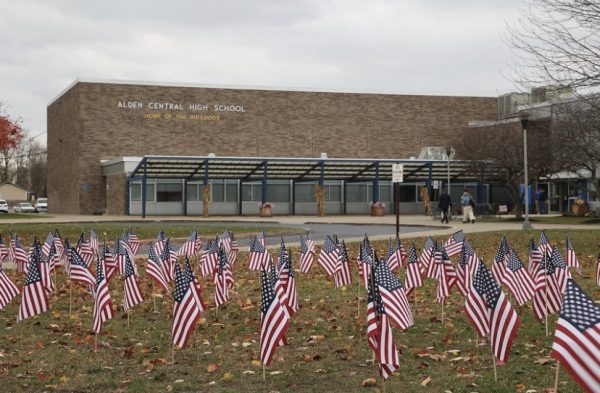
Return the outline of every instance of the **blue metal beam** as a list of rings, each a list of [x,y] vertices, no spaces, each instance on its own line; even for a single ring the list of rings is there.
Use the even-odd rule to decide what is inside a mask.
[[[378,161],[376,162],[375,163],[375,177],[373,178],[372,187],[372,202],[378,202],[379,200],[379,161]]]
[[[145,157],[143,160],[143,167],[142,188],[142,218],[146,218],[146,211],[147,189],[147,161]]]
[[[261,201],[264,205],[267,201],[267,188],[268,168],[268,161],[265,160],[263,163],[263,175],[261,183]]]

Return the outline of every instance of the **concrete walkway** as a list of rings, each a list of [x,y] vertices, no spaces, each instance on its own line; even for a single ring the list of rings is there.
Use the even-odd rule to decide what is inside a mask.
[[[334,224],[372,225],[395,225],[395,215],[388,215],[381,217],[375,217],[363,215],[327,216],[323,217],[313,216],[278,216],[267,218],[255,216],[211,216],[206,218],[197,216],[152,216],[144,219],[139,216],[100,216],[94,215],[40,214],[28,219],[8,219],[0,221],[0,227],[16,223],[88,223],[111,222],[126,222],[130,223],[141,222],[219,222],[278,223],[284,225],[288,224],[297,225],[302,224],[309,228],[311,223]],[[497,231],[522,230],[522,223],[507,220],[515,216],[501,216],[504,219],[491,221],[477,220],[475,224],[464,224],[459,220],[454,220],[447,224],[442,224],[437,220],[433,220],[430,216],[420,215],[400,215],[400,225],[430,227],[432,234],[439,235],[450,234],[460,229],[467,233]],[[600,225],[555,224],[533,223],[534,229],[600,229]],[[407,238],[427,235],[429,231],[415,232],[401,235]],[[387,239],[388,235],[379,237]]]

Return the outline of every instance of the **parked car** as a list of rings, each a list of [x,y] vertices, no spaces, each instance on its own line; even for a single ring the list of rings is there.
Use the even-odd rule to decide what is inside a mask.
[[[47,202],[47,198],[38,198],[34,207],[35,207],[35,212],[46,212],[48,211]]]
[[[6,201],[0,199],[0,212],[7,213],[8,213],[8,205]]]
[[[31,213],[35,212],[35,208],[34,207],[31,203],[27,202],[23,202],[17,204],[14,209],[16,214],[17,213]]]

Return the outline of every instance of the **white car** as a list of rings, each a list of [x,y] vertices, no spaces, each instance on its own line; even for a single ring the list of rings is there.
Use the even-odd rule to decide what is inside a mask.
[[[14,207],[15,213],[31,213],[35,212],[35,208],[34,207],[31,203],[27,202],[23,202],[18,204]]]
[[[8,213],[8,205],[6,201],[0,199],[0,212],[4,213]]]
[[[38,198],[35,205],[35,212],[46,212],[48,211],[47,202],[47,198]]]

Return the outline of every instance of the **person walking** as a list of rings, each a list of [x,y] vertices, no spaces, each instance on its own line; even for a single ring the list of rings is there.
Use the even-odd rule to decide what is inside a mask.
[[[442,217],[441,222],[444,223],[449,223],[449,208],[450,210],[452,204],[450,195],[447,193],[445,189],[443,189],[440,195],[438,205],[442,213]]]
[[[466,188],[463,193],[461,198],[461,202],[463,211],[463,223],[469,223],[467,222],[475,223],[475,216],[473,211],[475,204],[473,199],[471,195]]]

